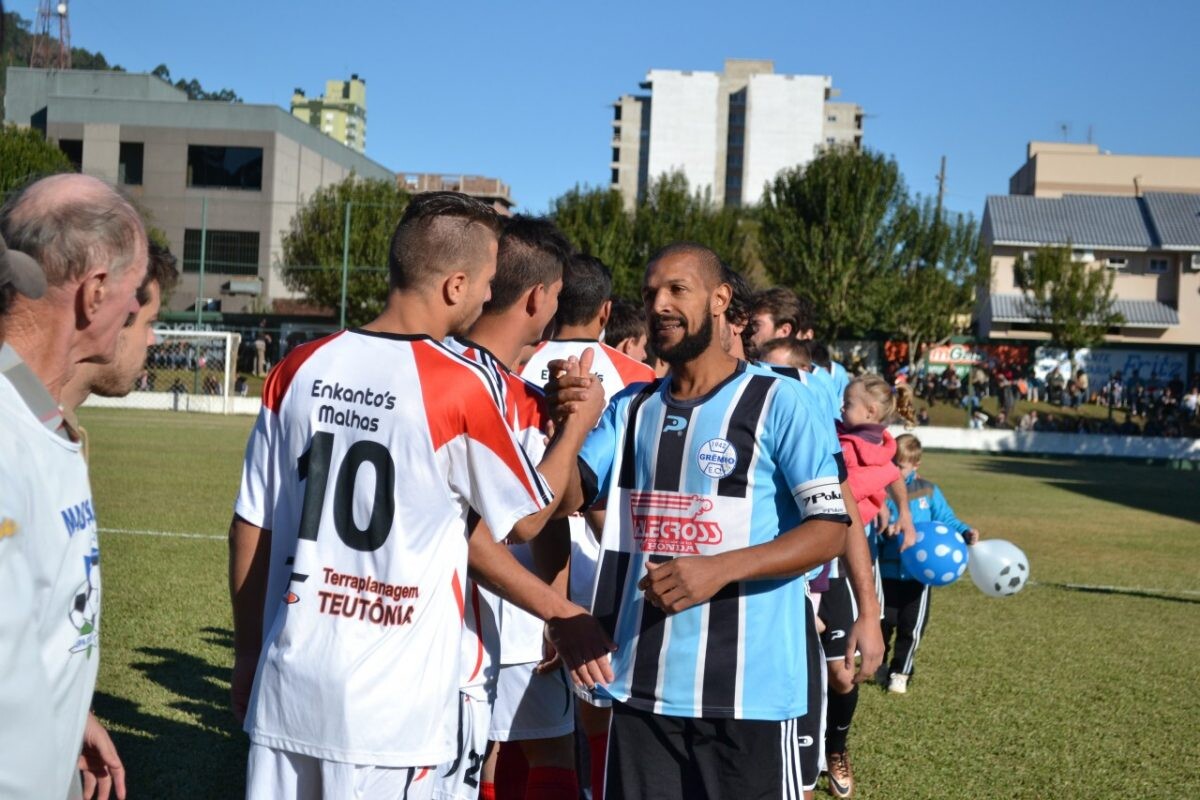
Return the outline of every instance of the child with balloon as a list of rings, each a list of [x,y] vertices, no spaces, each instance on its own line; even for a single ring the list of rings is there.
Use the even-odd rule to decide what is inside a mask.
[[[885,682],[890,693],[906,693],[909,679],[914,671],[914,659],[928,622],[931,586],[910,573],[901,559],[901,536],[890,536],[881,541],[878,558],[878,564],[883,586],[884,604],[883,634],[885,647],[884,665],[880,669],[880,684]],[[959,534],[968,546],[978,541],[980,533],[971,526],[958,519],[938,486],[918,475],[922,452],[921,442],[910,433],[897,436],[895,460],[905,483],[913,523],[938,522]],[[888,652],[894,633],[895,642],[889,667]],[[888,499],[889,510],[894,518],[897,511],[894,503]]]

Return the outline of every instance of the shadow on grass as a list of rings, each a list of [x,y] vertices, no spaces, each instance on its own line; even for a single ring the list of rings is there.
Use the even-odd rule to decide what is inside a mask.
[[[212,664],[193,655],[167,648],[141,648],[133,668],[175,696],[168,704],[171,709],[191,718],[184,720],[153,714],[129,699],[97,691],[94,700],[95,713],[106,723],[123,728],[110,732],[127,771],[130,796],[162,798],[225,798],[243,796],[248,743],[229,710],[229,668]],[[209,627],[201,630],[207,642],[228,649],[232,663],[232,633],[225,629]]]
[[[1034,478],[1047,484],[1096,499],[1194,522],[1200,523],[1200,503],[1185,501],[1196,489],[1195,473],[1115,460],[1071,460],[1058,457],[1050,458],[1031,456],[1008,456],[982,458],[981,468],[990,472]]]
[[[1138,597],[1183,604],[1200,605],[1200,597],[1186,597],[1175,594],[1168,590],[1145,589],[1136,587],[1098,586],[1078,584],[1037,582],[1036,585],[1060,590],[1087,593]]]

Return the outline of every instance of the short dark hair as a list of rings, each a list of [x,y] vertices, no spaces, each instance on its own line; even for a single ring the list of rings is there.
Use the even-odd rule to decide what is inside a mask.
[[[604,330],[604,342],[614,348],[626,340],[632,339],[636,340],[647,335],[647,324],[644,306],[624,299],[613,298],[609,317]]]
[[[424,285],[448,271],[449,267],[478,256],[481,245],[499,236],[501,225],[498,213],[487,203],[459,192],[428,192],[415,195],[409,202],[392,238],[389,250],[389,278],[391,288],[405,290]]]
[[[599,259],[590,255],[579,253],[571,257],[564,270],[562,290],[560,294],[556,319],[558,327],[584,325],[594,320],[611,294],[612,283],[610,269]]]
[[[813,362],[811,351],[807,341],[798,340],[791,337],[778,337],[765,342],[759,349],[760,353],[765,354],[775,350],[781,350],[787,353],[788,365],[799,369],[807,370]]]
[[[159,287],[161,296],[167,295],[177,284],[179,277],[176,257],[170,252],[169,248],[152,241],[149,244],[147,274],[137,291],[137,298],[139,305],[145,305],[149,300],[149,286],[156,283]]]
[[[827,345],[813,341],[809,345],[812,361],[815,365],[826,369],[830,369],[832,361],[830,351]]]
[[[793,336],[799,331],[799,319],[801,312],[801,301],[793,290],[783,287],[773,287],[758,292],[755,296],[752,314],[767,313],[773,320],[775,328],[787,324],[791,326]]]
[[[726,268],[724,263],[712,248],[693,241],[680,241],[664,245],[652,255],[647,266],[647,271],[658,262],[668,257],[676,255],[691,255],[696,257],[714,286],[726,281]]]
[[[755,295],[754,291],[745,277],[727,265],[723,265],[724,281],[732,287],[732,295],[730,303],[725,313],[725,317],[728,322],[735,325],[745,325],[749,320],[752,314]]]
[[[549,285],[563,278],[564,271],[573,249],[566,237],[548,218],[517,215],[505,222],[499,240],[496,275],[492,283],[491,298],[484,306],[484,313],[497,313],[507,310],[528,290],[540,284]]]

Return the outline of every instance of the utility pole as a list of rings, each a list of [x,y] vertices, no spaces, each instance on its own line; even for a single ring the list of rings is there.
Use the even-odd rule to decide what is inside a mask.
[[[938,190],[936,206],[937,214],[937,220],[940,222],[943,207],[945,187],[946,155],[942,155],[940,163],[940,169],[937,178],[938,186]]]

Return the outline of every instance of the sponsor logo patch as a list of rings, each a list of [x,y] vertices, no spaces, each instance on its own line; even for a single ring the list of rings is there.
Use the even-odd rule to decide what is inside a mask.
[[[719,545],[725,538],[718,522],[701,518],[713,509],[713,501],[700,495],[687,495],[669,492],[633,492],[630,497],[633,537],[642,552],[682,555],[700,554],[699,545]]]
[[[697,455],[697,462],[700,469],[707,477],[715,479],[722,479],[733,473],[738,461],[738,456],[732,444],[727,440],[720,438],[715,438],[707,441],[701,446]]]

